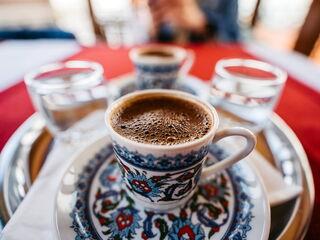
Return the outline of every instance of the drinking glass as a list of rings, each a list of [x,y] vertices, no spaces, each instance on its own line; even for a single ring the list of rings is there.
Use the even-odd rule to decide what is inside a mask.
[[[218,61],[215,68],[215,74],[212,80],[212,87],[210,97],[210,101],[214,106],[235,116],[245,126],[255,132],[262,130],[266,123],[268,118],[272,113],[280,97],[287,78],[286,72],[270,64],[260,61],[248,59],[226,59]]]
[[[107,107],[108,100],[108,95],[106,86],[102,84],[103,78],[103,69],[101,65],[95,62],[81,61],[70,61],[63,63],[58,63],[47,65],[29,73],[25,77],[25,81],[31,98],[36,109],[44,119],[49,130],[52,134],[60,139],[67,141],[71,141],[78,140],[98,126],[93,123],[75,130],[74,125],[80,120],[92,113],[101,111],[101,114]],[[103,117],[101,121],[103,125]]]

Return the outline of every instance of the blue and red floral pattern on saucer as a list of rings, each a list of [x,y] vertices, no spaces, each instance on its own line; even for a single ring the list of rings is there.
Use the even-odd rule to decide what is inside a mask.
[[[104,138],[96,141],[75,158],[72,165],[62,180],[57,197],[56,214],[57,232],[61,239],[74,239],[78,240],[97,239],[170,239],[174,240],[191,239],[197,240],[204,239],[268,239],[270,219],[268,202],[258,177],[248,164],[243,161],[227,170],[215,175],[212,179],[200,184],[194,194],[183,207],[159,213],[145,209],[128,196],[122,182],[120,171],[113,152],[110,142]],[[225,151],[217,146],[211,145],[209,151],[209,159],[215,161],[224,158]],[[140,179],[137,188],[146,190],[150,194],[157,194],[157,189],[152,182]]]

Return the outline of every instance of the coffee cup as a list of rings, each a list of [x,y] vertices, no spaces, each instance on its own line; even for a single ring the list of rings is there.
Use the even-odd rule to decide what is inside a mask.
[[[142,90],[145,89],[154,89],[158,88],[163,89],[169,89],[174,88],[177,81],[179,75],[184,75],[188,73],[193,63],[194,59],[194,53],[190,50],[186,50],[183,48],[169,45],[155,44],[148,45],[134,48],[130,51],[129,56],[135,67],[136,71],[136,82],[138,89]]]
[[[148,90],[138,91],[124,96],[111,104],[106,112],[105,119],[108,132],[112,140],[114,150],[121,172],[124,184],[127,190],[128,195],[133,198],[146,208],[155,211],[164,211],[178,207],[182,205],[191,197],[197,186],[200,180],[204,181],[210,178],[216,173],[229,167],[244,158],[254,149],[256,142],[255,136],[248,129],[237,127],[229,128],[217,131],[219,123],[218,115],[214,107],[194,96],[180,91],[179,90]],[[143,103],[149,101],[153,103],[149,106],[155,107],[158,101],[168,101],[172,99],[180,104],[164,104],[163,107],[177,105],[177,111],[182,111],[182,115],[176,118],[180,121],[181,117],[189,114],[193,116],[192,110],[186,114],[183,113],[183,106],[192,107],[198,111],[197,115],[205,116],[206,121],[199,119],[206,124],[205,131],[196,131],[204,134],[192,136],[182,142],[177,138],[175,143],[152,142],[144,141],[145,135],[139,134],[143,140],[131,136],[125,132],[120,132],[122,125],[117,119],[131,106],[135,106],[135,101],[139,101],[136,105],[141,107],[137,111],[143,112],[150,108],[144,107]],[[230,136],[238,136],[243,137],[246,141],[244,148],[238,152],[220,161],[208,166],[205,161],[209,146],[213,143]],[[165,109],[160,109],[162,114],[162,120],[174,121],[172,119],[164,117]],[[136,114],[131,116],[125,116],[125,119],[131,118],[135,118]],[[156,120],[154,117],[150,117],[151,121]],[[165,135],[165,129],[160,131]],[[119,130],[117,124],[121,125]],[[166,126],[166,124],[160,126]]]

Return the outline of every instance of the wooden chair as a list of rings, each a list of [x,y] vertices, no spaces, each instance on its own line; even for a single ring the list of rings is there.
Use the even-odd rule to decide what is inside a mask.
[[[92,22],[93,27],[94,31],[95,34],[97,39],[104,41],[106,41],[106,37],[103,29],[98,22],[96,17],[95,16],[93,7],[92,2],[91,0],[87,0],[88,7],[89,11],[89,15]]]
[[[308,14],[302,27],[295,45],[294,50],[308,56],[312,51],[319,37],[320,33],[320,0],[313,0],[313,1],[310,7]]]
[[[251,20],[251,27],[253,28],[256,24],[258,19],[259,9],[261,4],[261,0],[257,0],[257,2],[255,6],[254,12]]]
[[[302,26],[296,42],[294,48],[294,50],[303,54],[309,56],[312,51],[313,50],[318,39],[320,34],[320,0],[313,0],[306,18],[304,23]],[[259,8],[261,4],[261,0],[257,0],[257,1],[251,22],[251,27],[253,28],[256,24],[258,20],[259,10]]]

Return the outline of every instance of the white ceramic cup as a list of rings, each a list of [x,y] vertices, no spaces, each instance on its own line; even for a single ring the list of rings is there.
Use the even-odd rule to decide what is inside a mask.
[[[192,95],[180,91],[168,90],[142,90],[126,95],[111,104],[107,110],[105,118],[108,132],[112,140],[115,154],[119,164],[124,182],[130,196],[147,208],[157,211],[165,211],[179,206],[185,203],[192,195],[200,179],[208,179],[215,173],[229,167],[244,158],[254,149],[256,142],[255,136],[248,129],[237,127],[225,129],[217,132],[219,121],[218,115],[216,111],[212,106]],[[119,107],[136,98],[148,98],[155,96],[168,96],[184,100],[200,106],[210,117],[211,123],[211,127],[207,133],[201,138],[185,143],[173,145],[161,145],[142,143],[131,140],[120,134],[114,130],[111,124],[111,119]],[[230,136],[240,136],[246,139],[246,143],[243,149],[236,153],[210,166],[205,166],[204,161],[207,154],[209,145],[222,139]]]
[[[147,45],[134,48],[130,51],[129,56],[135,67],[136,71],[136,81],[138,89],[142,90],[145,89],[154,89],[158,88],[163,89],[169,89],[173,88],[177,81],[179,75],[183,76],[187,74],[193,64],[194,60],[194,54],[191,50],[187,50],[181,47],[174,46],[170,45],[156,44]],[[150,55],[150,53],[157,53],[155,52],[165,54],[166,56],[154,54]]]

